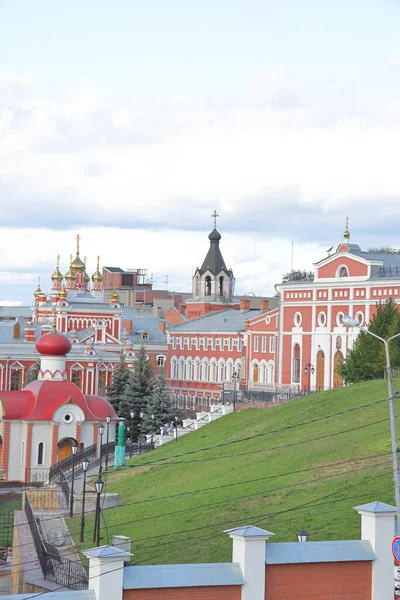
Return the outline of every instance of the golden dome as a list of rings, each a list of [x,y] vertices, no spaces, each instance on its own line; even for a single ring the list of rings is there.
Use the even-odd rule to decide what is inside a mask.
[[[97,267],[96,271],[92,276],[92,282],[95,283],[100,283],[103,281],[103,277],[101,273],[100,274],[99,265],[100,258],[98,255],[97,260]]]
[[[118,302],[119,300],[119,296],[118,292],[114,289],[111,293],[110,296],[110,300],[113,302]]]
[[[85,263],[80,259],[80,255],[79,244],[81,237],[80,239],[79,233],[76,237],[77,243],[76,257],[75,258],[71,263],[70,268],[73,274],[75,274],[78,272],[84,273],[85,271]]]
[[[64,286],[60,291],[59,293],[59,297],[62,298],[67,298],[68,294],[68,293]]]
[[[40,283],[34,293],[34,295],[36,298],[42,295],[42,291],[40,287]]]
[[[72,271],[72,255],[70,255],[70,266],[68,271],[65,275],[65,278],[67,281],[75,279],[74,273]]]
[[[52,275],[51,278],[54,282],[55,281],[61,282],[63,278],[63,276],[59,270],[59,264],[60,256],[57,256],[56,270],[55,271]]]

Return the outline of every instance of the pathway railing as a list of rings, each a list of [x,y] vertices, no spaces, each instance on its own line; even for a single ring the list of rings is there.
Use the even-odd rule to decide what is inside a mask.
[[[55,547],[43,541],[37,519],[35,517],[27,494],[25,494],[24,508],[27,520],[32,536],[44,579],[49,580],[73,590],[83,590],[88,588],[88,574],[87,570],[80,562],[70,560],[60,555]]]

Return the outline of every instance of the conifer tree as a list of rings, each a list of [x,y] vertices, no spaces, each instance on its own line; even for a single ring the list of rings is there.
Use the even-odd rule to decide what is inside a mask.
[[[354,383],[367,380],[384,377],[386,365],[385,349],[383,343],[366,333],[361,331],[356,340],[353,347],[349,352],[345,362],[338,367],[337,371],[344,379],[346,383]],[[400,313],[394,300],[390,299],[386,302],[376,304],[376,312],[369,324],[368,329],[385,340],[400,332]],[[391,365],[395,368],[400,366],[400,344],[399,339],[395,339],[390,344]]]
[[[147,406],[153,393],[155,382],[153,369],[148,359],[144,346],[142,346],[137,354],[133,369],[129,374],[124,390],[119,407],[119,416],[122,416],[130,422],[130,411],[134,412],[132,439],[137,441],[141,428],[141,423],[140,412],[146,412]]]
[[[125,389],[127,383],[130,375],[129,371],[125,364],[124,352],[121,352],[120,360],[118,365],[115,369],[113,374],[112,383],[107,392],[107,397],[117,414],[120,414],[120,410],[121,404]]]
[[[170,424],[171,420],[173,420],[172,411],[172,402],[170,394],[168,390],[165,374],[162,368],[156,380],[153,392],[145,409],[142,424],[142,433],[159,433],[165,424]]]

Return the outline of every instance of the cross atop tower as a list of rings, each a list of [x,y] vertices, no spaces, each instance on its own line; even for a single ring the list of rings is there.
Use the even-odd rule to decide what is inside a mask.
[[[61,256],[57,255],[56,260],[56,266],[57,270],[59,269],[59,265],[60,257]]]
[[[99,270],[100,256],[97,256],[97,270]]]
[[[216,210],[215,209],[212,215],[211,215],[214,221],[214,229],[216,229],[216,226],[217,218],[220,216],[218,215]]]
[[[76,237],[77,243],[77,255],[79,255],[79,246],[80,240],[81,238],[79,234],[78,233]]]
[[[346,217],[345,224],[346,222],[346,229],[348,229],[349,223],[349,217]]]

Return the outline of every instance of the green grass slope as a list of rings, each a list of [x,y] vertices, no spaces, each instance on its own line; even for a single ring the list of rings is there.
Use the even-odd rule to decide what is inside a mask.
[[[161,564],[181,562],[215,562],[231,560],[231,540],[222,530],[250,523],[274,532],[274,541],[296,540],[296,531],[304,527],[310,532],[310,540],[359,538],[360,532],[360,517],[351,507],[374,500],[394,503],[388,404],[385,381],[374,381],[342,389],[324,392],[267,410],[248,410],[229,415],[154,451],[127,461],[128,468],[110,473],[107,478],[107,491],[120,493],[121,507],[104,511],[105,520],[102,524],[103,543],[112,541],[112,534],[126,535],[133,539],[134,564]],[[88,516],[86,522],[87,542],[82,547],[92,547],[93,516]],[[68,523],[75,541],[79,540],[79,517]],[[342,411],[342,415],[326,418]],[[313,420],[310,424],[296,426]]]

